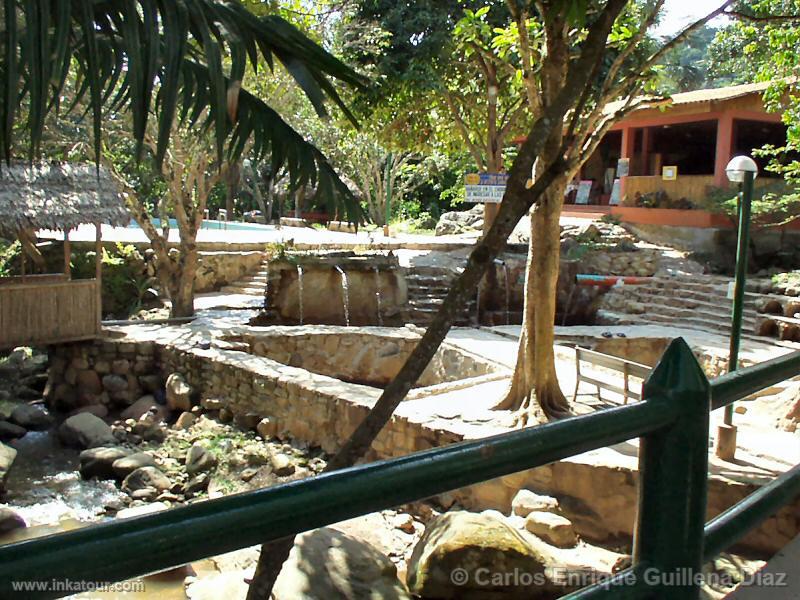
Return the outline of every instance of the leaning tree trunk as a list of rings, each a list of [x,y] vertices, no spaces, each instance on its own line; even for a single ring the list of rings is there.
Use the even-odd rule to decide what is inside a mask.
[[[566,83],[540,117],[536,119],[511,168],[505,195],[490,230],[470,254],[465,269],[454,282],[434,319],[396,376],[385,389],[365,418],[326,467],[326,471],[333,471],[352,465],[366,454],[376,437],[428,365],[447,334],[455,318],[475,290],[484,273],[504,247],[509,236],[520,219],[560,175],[568,170],[562,149],[551,164],[540,174],[530,190],[526,187],[534,162],[554,130],[562,131],[564,114],[569,110],[581,110],[586,97],[581,93],[596,73],[603,55],[607,38],[616,19],[626,4],[625,0],[609,0],[589,29],[580,55],[570,67]],[[247,596],[248,600],[268,600],[276,579],[294,543],[294,536],[263,545],[254,577]]]
[[[502,204],[490,230],[471,253],[464,271],[455,281],[435,318],[397,375],[386,388],[377,402],[340,450],[327,465],[325,471],[330,472],[352,465],[366,454],[372,443],[408,392],[422,374],[444,339],[461,309],[474,292],[488,267],[504,248],[507,240],[515,226],[530,207],[565,166],[559,158],[538,179],[532,190],[526,190],[525,185],[536,148],[536,144],[525,142],[513,169]],[[281,568],[294,544],[294,536],[265,544],[262,548],[254,577],[248,592],[247,600],[268,600]]]

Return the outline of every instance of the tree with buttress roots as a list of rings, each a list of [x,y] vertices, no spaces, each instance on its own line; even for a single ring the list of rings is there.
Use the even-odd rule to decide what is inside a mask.
[[[672,50],[711,19],[725,12],[733,2],[720,2],[718,7],[664,43],[656,44],[647,33],[661,17],[665,1],[658,0],[647,2],[628,2],[616,20],[603,49],[601,65],[571,110],[549,132],[532,172],[533,181],[540,179],[548,165],[559,158],[565,167],[553,180],[533,207],[530,220],[530,243],[527,261],[523,323],[514,375],[506,395],[496,408],[516,411],[516,422],[527,424],[570,415],[570,407],[559,385],[554,356],[554,331],[560,251],[560,218],[566,186],[594,151],[609,128],[629,112],[644,105],[657,104],[666,100],[654,95],[645,95],[656,74],[654,67]],[[548,10],[548,2],[521,3],[516,0],[506,0],[521,58],[520,68],[530,115],[535,119],[550,105],[563,87],[569,64],[584,33],[566,15]],[[588,2],[588,15],[603,3]]]

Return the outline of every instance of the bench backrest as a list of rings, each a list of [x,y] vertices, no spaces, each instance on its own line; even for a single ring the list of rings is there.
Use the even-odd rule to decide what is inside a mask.
[[[645,380],[653,369],[646,365],[618,357],[605,354],[584,348],[576,347],[576,361],[581,362],[581,361],[627,374]]]

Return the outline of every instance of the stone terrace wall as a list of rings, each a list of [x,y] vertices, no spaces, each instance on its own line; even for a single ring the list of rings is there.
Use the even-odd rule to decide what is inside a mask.
[[[199,265],[196,278],[196,292],[201,293],[219,290],[223,286],[231,284],[248,274],[255,272],[264,261],[265,253],[257,251],[248,252],[199,252]]]
[[[285,364],[348,381],[376,386],[385,386],[394,378],[416,345],[418,336],[409,337],[407,330],[396,330],[388,329],[379,334],[373,330],[368,334],[357,328],[330,328],[318,326],[313,328],[276,328],[264,333],[244,335],[243,339],[249,346],[251,353]],[[502,367],[470,355],[463,350],[443,344],[418,381],[417,388],[498,372]]]
[[[653,276],[659,268],[660,254],[659,250],[643,249],[636,249],[636,251],[624,252],[591,251],[581,258],[580,264],[583,273],[592,274],[630,276]]]
[[[195,402],[246,425],[269,419],[268,434],[280,438],[293,437],[334,453],[360,422],[380,395],[379,389],[340,381],[242,351],[199,345],[189,336],[171,341],[141,342],[108,339],[96,342],[58,347],[54,352],[48,391],[50,402],[63,410],[92,403],[129,404],[138,394],[153,390],[171,372],[181,372],[195,391]],[[494,509],[509,512],[513,496],[522,488],[556,496],[580,535],[597,542],[629,541],[634,526],[637,498],[636,449],[630,445],[629,451],[603,449],[452,492],[439,497],[446,507],[456,502],[471,510]],[[477,425],[414,410],[414,402],[402,404],[373,445],[368,460],[400,456],[469,439],[478,439],[504,430],[485,424]],[[773,553],[790,541],[800,529],[800,499],[777,514],[743,540],[747,548],[762,553]],[[733,483],[715,478],[709,481],[709,518],[756,490],[755,484]]]

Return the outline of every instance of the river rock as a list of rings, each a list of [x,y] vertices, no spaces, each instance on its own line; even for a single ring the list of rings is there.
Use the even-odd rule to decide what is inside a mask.
[[[186,499],[190,499],[202,492],[208,489],[210,478],[207,473],[200,473],[188,481],[183,488],[183,493]]]
[[[96,477],[102,479],[110,479],[115,477],[115,472],[112,465],[118,460],[128,455],[132,452],[127,449],[119,447],[98,447],[88,449],[81,452],[79,456],[80,462],[79,471],[84,478]]]
[[[517,492],[512,501],[512,511],[514,515],[526,518],[528,514],[534,511],[559,512],[558,500],[552,497],[538,494],[530,490],[522,489]]]
[[[149,487],[156,489],[159,493],[170,489],[172,484],[168,477],[161,472],[158,468],[151,466],[145,466],[137,469],[133,471],[123,480],[122,489],[129,494],[137,490]]]
[[[86,413],[92,414],[102,419],[103,418],[107,417],[109,412],[107,407],[102,404],[93,404],[91,405],[83,406],[75,409],[69,413],[69,416],[73,416],[77,414]]]
[[[149,486],[146,487],[142,488],[133,491],[129,494],[133,500],[138,500],[146,502],[151,502],[159,496],[159,492],[156,488]]]
[[[188,430],[196,420],[196,416],[190,412],[183,412],[178,418],[173,426],[177,429]]]
[[[115,445],[117,441],[110,426],[97,416],[89,413],[80,413],[66,419],[60,426],[58,431],[61,441],[68,446],[84,448],[92,448],[105,445]]]
[[[0,421],[0,441],[7,441],[23,437],[28,432],[25,428],[7,421]]]
[[[292,475],[295,471],[295,466],[287,455],[282,453],[273,453],[270,458],[270,460],[274,474],[280,476],[287,476]]]
[[[24,528],[27,526],[24,519],[14,511],[6,507],[0,507],[0,534],[8,532],[17,529]]]
[[[208,470],[214,467],[217,463],[216,459],[204,446],[199,443],[194,443],[187,452],[185,462],[187,472],[191,475]]]
[[[454,511],[439,516],[430,523],[414,549],[408,565],[407,583],[412,594],[426,598],[448,599],[473,598],[531,599],[543,597],[529,582],[514,575],[525,572],[526,577],[544,577],[545,559],[526,539],[503,520],[490,514],[476,514],[464,511]],[[453,573],[464,573],[464,579],[456,578]],[[481,578],[480,573],[492,575]]]
[[[29,430],[44,430],[51,426],[54,420],[48,411],[43,406],[36,404],[21,404],[13,410],[10,417],[10,421]]]
[[[352,600],[404,600],[412,598],[398,578],[394,564],[379,550],[365,541],[332,528],[322,528],[299,536],[276,581],[273,592],[276,600],[293,600],[301,598],[326,600],[336,598]]]
[[[5,493],[5,484],[7,476],[16,456],[17,452],[15,449],[0,443],[0,494]]]
[[[121,479],[126,478],[129,474],[138,469],[144,467],[155,467],[156,463],[155,459],[151,454],[143,452],[137,452],[117,459],[113,462],[112,467],[115,476]]]
[[[527,530],[547,542],[555,546],[562,548],[570,548],[575,546],[578,542],[578,538],[574,530],[572,523],[566,518],[560,515],[549,512],[539,511],[533,511],[527,515],[525,522],[525,526]]]
[[[179,373],[173,373],[167,378],[166,387],[166,397],[167,405],[171,410],[180,411],[189,411],[192,407],[191,399],[193,391],[192,387],[188,384],[183,376]]]
[[[153,395],[144,395],[137,400],[121,412],[120,416],[122,420],[131,419],[138,420],[147,413],[151,411],[155,413],[159,419],[166,417],[166,409],[158,403]]]

